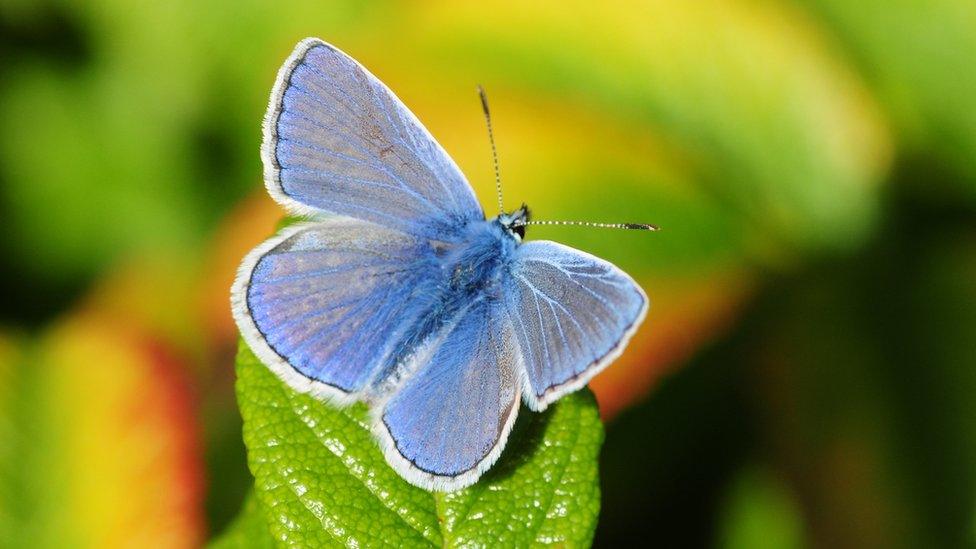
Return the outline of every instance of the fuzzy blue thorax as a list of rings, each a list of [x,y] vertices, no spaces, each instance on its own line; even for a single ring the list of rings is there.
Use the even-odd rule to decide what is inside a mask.
[[[519,243],[516,238],[498,219],[490,221],[470,223],[467,227],[465,238],[444,256],[443,269],[447,278],[444,298],[448,300],[458,299],[468,301],[474,293],[489,299],[497,298],[497,288],[501,270],[509,262],[513,252]]]
[[[428,280],[421,290],[426,296],[423,312],[419,311],[409,328],[403,331],[396,346],[374,381],[374,387],[381,387],[397,380],[403,374],[402,367],[429,340],[434,337],[475,302],[482,300],[494,301],[501,297],[502,279],[520,240],[504,223],[500,218],[496,219],[469,223],[456,243],[440,246],[437,254],[440,258],[439,277],[435,280]]]

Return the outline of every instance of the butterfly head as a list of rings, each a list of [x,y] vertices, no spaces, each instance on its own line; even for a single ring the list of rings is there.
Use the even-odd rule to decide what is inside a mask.
[[[518,241],[522,240],[525,234],[526,224],[530,219],[530,211],[524,203],[520,208],[509,213],[504,213],[499,215],[496,220],[502,227]]]

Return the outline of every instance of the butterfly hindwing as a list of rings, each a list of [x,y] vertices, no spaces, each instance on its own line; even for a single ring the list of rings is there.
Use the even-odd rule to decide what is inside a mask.
[[[506,301],[508,316],[512,323],[524,362],[527,383],[524,389],[526,402],[533,410],[541,410],[565,394],[581,387],[620,353],[646,313],[648,302],[643,290],[625,273],[608,262],[561,244],[545,241],[534,241],[519,245],[510,269]]]
[[[460,314],[460,318],[438,338],[416,369],[380,409],[376,429],[380,434],[388,461],[406,478],[415,484],[431,489],[454,490],[471,484],[496,460],[504,446],[518,411],[520,400],[520,358],[511,327],[499,305],[482,298]]]
[[[415,235],[450,240],[466,222],[484,220],[484,214],[472,190],[459,168],[417,119],[389,89],[360,64],[336,48],[317,39],[302,40],[279,73],[265,119],[262,152],[267,187],[274,198],[295,213],[310,214],[326,212],[363,219]]]
[[[244,260],[232,292],[232,306],[235,319],[249,345],[281,377],[296,389],[316,394],[340,403],[347,402],[371,380],[374,372],[390,352],[391,343],[418,315],[429,307],[429,296],[424,287],[438,270],[433,252],[425,241],[369,222],[348,218],[330,218],[319,222],[298,224],[288,227],[256,249]]]

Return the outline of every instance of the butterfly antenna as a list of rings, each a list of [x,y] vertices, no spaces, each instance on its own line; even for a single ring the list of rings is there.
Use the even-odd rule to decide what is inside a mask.
[[[536,221],[525,221],[517,222],[512,226],[547,225],[576,226],[619,229],[654,231],[661,230],[658,226],[642,223],[608,223],[580,221],[557,221],[540,220]]]
[[[487,96],[483,87],[479,85],[478,90],[486,122],[491,148],[494,165],[496,188],[499,210],[499,215],[504,213],[503,199],[498,156],[496,147],[493,136],[491,117]]]

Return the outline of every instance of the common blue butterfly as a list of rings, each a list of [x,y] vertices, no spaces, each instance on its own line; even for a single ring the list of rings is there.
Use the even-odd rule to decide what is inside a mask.
[[[522,402],[536,412],[582,386],[620,354],[645,315],[649,303],[642,289],[626,274],[606,261],[551,241],[521,242],[529,218],[526,207],[488,220],[460,169],[416,118],[385,85],[349,56],[319,39],[301,41],[279,71],[264,122],[262,153],[265,183],[271,196],[291,213],[313,219],[284,228],[245,256],[232,289],[232,312],[245,340],[258,357],[291,387],[341,406],[361,399],[371,404],[373,427],[389,463],[409,482],[430,490],[456,490],[472,484],[499,458]]]

